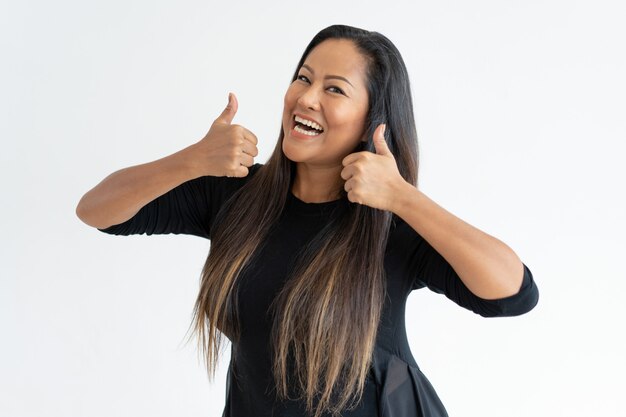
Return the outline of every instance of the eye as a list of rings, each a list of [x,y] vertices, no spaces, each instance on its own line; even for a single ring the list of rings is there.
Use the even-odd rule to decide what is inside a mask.
[[[344,94],[343,90],[340,89],[340,88],[333,86],[332,86],[328,88],[333,88],[337,90],[338,90],[338,91],[340,94]]]
[[[303,81],[306,83],[310,83],[311,81],[305,76],[307,75],[298,75],[296,78],[296,80]],[[337,87],[333,85],[334,86],[327,87],[330,89],[334,89],[337,91],[333,91],[339,94],[343,94],[344,96],[346,95],[341,88]]]

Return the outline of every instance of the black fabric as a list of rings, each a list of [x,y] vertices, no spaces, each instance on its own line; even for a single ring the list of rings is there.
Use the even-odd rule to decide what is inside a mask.
[[[366,385],[364,395],[357,409],[341,413],[346,417],[442,417],[448,415],[435,390],[414,360],[407,339],[405,323],[405,306],[408,295],[414,290],[426,287],[445,296],[460,306],[484,317],[499,317],[520,315],[530,311],[537,303],[539,294],[531,272],[525,264],[523,282],[518,293],[512,296],[495,300],[482,299],[469,291],[447,261],[404,221],[396,217],[391,230],[384,261],[388,291],[379,328],[372,366]],[[303,405],[295,401],[279,402],[274,400],[271,370],[271,352],[268,340],[272,323],[267,308],[283,284],[297,252],[319,232],[333,215],[337,215],[351,203],[347,199],[321,203],[305,203],[289,192],[287,204],[278,223],[239,281],[238,304],[242,332],[241,339],[231,345],[231,359],[227,375],[227,392],[223,417],[275,416],[306,417]],[[184,233],[209,238],[212,222],[226,200],[264,165],[255,164],[246,178],[202,177],[184,183],[146,205],[134,217],[123,223],[99,230],[115,235]]]

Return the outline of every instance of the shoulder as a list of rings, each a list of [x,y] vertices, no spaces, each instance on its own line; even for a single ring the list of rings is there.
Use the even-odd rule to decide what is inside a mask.
[[[265,165],[260,163],[256,163],[250,167],[249,168],[249,174],[248,176],[254,175],[257,171]]]
[[[208,182],[212,183],[213,187],[215,187],[217,192],[223,192],[227,194],[231,194],[235,192],[246,184],[264,165],[259,163],[257,163],[249,167],[248,166],[249,171],[248,175],[244,177],[204,177]]]
[[[394,239],[407,240],[421,239],[421,237],[409,224],[400,217],[394,214],[391,221],[390,230],[390,240],[393,236]]]

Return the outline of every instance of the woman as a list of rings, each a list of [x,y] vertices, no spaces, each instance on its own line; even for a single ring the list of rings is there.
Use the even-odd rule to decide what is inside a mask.
[[[115,172],[87,193],[76,208],[80,219],[104,232],[119,235],[140,234],[187,233],[211,239],[211,248],[201,275],[201,286],[195,307],[194,323],[210,375],[213,379],[223,334],[232,342],[224,416],[447,416],[446,410],[411,354],[405,331],[404,304],[411,291],[425,286],[483,317],[512,316],[529,312],[538,302],[538,291],[530,271],[509,247],[444,210],[417,189],[418,147],[408,75],[399,51],[380,33],[335,24],[318,33],[305,50],[285,96],[281,131],[274,151],[266,164],[254,164],[258,141],[254,133],[232,122],[239,104],[232,94],[228,105],[202,140],[166,158]]]

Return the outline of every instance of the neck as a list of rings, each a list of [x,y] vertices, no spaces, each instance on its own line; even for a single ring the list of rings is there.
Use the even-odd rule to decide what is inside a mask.
[[[321,203],[336,200],[340,198],[340,192],[345,182],[340,176],[343,166],[314,166],[304,163],[297,163],[296,173],[292,187],[292,193],[299,199],[308,203]]]

